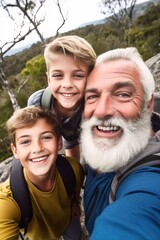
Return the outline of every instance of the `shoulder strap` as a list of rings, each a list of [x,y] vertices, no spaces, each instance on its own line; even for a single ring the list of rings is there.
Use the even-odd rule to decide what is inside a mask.
[[[19,206],[21,211],[21,217],[19,225],[20,228],[24,228],[24,236],[27,232],[27,230],[28,224],[32,217],[32,205],[29,192],[28,187],[23,174],[23,168],[20,162],[21,161],[14,161],[11,171],[10,176],[10,184],[13,195],[14,200],[15,199]],[[76,179],[75,174],[71,165],[67,159],[60,155],[58,155],[57,161],[57,165],[58,171],[59,171],[65,186],[68,195],[72,195],[74,193],[74,189],[76,184]]]
[[[10,178],[10,184],[14,199],[15,199],[19,206],[21,211],[21,217],[19,225],[20,228],[24,228],[24,234],[26,234],[27,230],[28,224],[32,217],[32,206],[29,192],[27,184],[24,178],[23,172],[23,168],[20,162],[21,161],[16,160],[13,164],[11,169]]]
[[[74,192],[75,187],[76,183],[76,179],[75,174],[71,165],[67,159],[61,155],[58,155],[57,162],[56,161],[57,167],[57,168],[61,176],[67,192],[69,196],[73,194]]]
[[[41,106],[42,108],[51,109],[53,101],[53,96],[49,87],[47,87],[42,94],[41,99]]]
[[[116,197],[116,193],[118,189],[118,188],[121,183],[130,173],[139,168],[143,166],[149,166],[156,167],[160,168],[160,156],[156,155],[151,155],[142,159],[134,164],[130,167],[126,169],[126,171],[121,174],[115,174],[115,175],[112,182],[111,187],[110,193],[109,196],[109,202],[110,204],[114,201]]]

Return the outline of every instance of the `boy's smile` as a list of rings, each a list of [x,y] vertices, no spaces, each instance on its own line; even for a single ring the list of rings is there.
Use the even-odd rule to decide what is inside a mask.
[[[27,175],[31,181],[35,181],[36,177],[40,177],[44,178],[50,177],[50,173],[52,175],[55,168],[55,162],[57,158],[57,153],[61,148],[62,147],[61,143],[61,139],[58,141],[53,130],[52,126],[46,122],[46,120],[42,118],[37,121],[33,126],[21,128],[16,130],[16,148],[12,143],[12,150],[14,154],[14,156],[18,159],[20,159],[21,163],[26,170]]]
[[[35,162],[41,162],[45,161],[48,157],[48,155],[44,155],[46,156],[43,156],[35,158],[30,159],[30,161]]]
[[[48,72],[48,83],[52,93],[56,100],[56,107],[58,108],[58,112],[60,112],[64,115],[66,111],[73,112],[79,105],[84,96],[84,91],[86,83],[86,79],[88,75],[88,67],[81,63],[76,62],[74,58],[71,56],[66,55],[62,54],[54,54],[54,56],[52,59]]]

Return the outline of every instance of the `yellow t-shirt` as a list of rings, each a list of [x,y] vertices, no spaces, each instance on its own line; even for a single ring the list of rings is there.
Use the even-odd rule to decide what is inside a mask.
[[[71,199],[66,192],[66,190],[58,170],[56,170],[55,184],[53,188],[50,192],[43,192],[39,190],[30,182],[26,176],[24,171],[25,178],[27,182],[30,193],[31,200],[32,202],[33,216],[28,226],[27,237],[31,240],[52,240],[59,239],[65,230],[69,223],[71,215]],[[12,193],[10,189],[10,179],[3,183],[0,187],[0,239],[7,240],[11,240],[18,239],[19,229],[18,225],[19,223],[21,213],[19,207],[13,198]],[[79,163],[73,159],[67,158],[71,164],[76,176],[76,187],[75,191],[79,192],[82,186],[84,178],[84,174],[83,169]],[[18,188],[18,181],[17,186]]]

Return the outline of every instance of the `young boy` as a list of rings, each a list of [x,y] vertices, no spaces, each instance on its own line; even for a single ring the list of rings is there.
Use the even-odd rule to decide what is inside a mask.
[[[51,108],[54,108],[61,122],[62,126],[62,133],[64,146],[66,155],[79,159],[79,145],[78,141],[80,129],[81,116],[83,108],[83,103],[84,93],[87,77],[95,65],[96,55],[91,45],[84,39],[80,37],[73,35],[75,36],[66,36],[57,38],[47,45],[44,52],[45,62],[46,60],[47,73],[48,85],[51,91],[53,96],[51,104]],[[41,103],[41,99],[44,89],[43,89],[36,92],[31,95],[28,101],[28,105],[38,105],[43,107]]]
[[[56,115],[51,111],[34,106],[30,106],[16,111],[7,122],[7,128],[11,141],[11,148],[15,158],[21,162],[25,179],[27,183],[32,204],[33,214],[32,218],[28,225],[27,236],[30,240],[59,239],[65,232],[72,218],[71,204],[73,200],[73,197],[67,194],[63,181],[56,165],[58,151],[62,149],[61,127]],[[11,239],[17,239],[20,231],[18,224],[19,225],[21,214],[19,207],[13,197],[10,185],[10,178],[0,186],[0,239],[6,240]],[[75,193],[78,196],[84,180],[84,174],[83,169],[79,163],[70,157],[65,157],[66,161],[69,161],[73,169],[76,179]],[[72,238],[68,239],[81,239],[76,231],[74,237],[72,233]]]

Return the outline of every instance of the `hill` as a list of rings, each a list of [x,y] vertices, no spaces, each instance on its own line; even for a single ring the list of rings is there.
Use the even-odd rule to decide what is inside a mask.
[[[135,19],[139,16],[144,14],[147,8],[149,2],[150,3],[157,4],[158,2],[158,0],[150,0],[146,1],[142,3],[136,4],[135,9],[134,7],[133,18]],[[103,18],[105,19],[101,19],[94,21],[87,22],[82,24],[78,26],[76,26],[78,27],[72,30],[76,30],[80,28],[86,27],[90,25],[94,25],[94,26],[102,24],[105,24],[107,20],[107,19]],[[27,48],[30,48],[32,44],[36,44],[36,42],[30,42],[32,43],[22,46],[24,47],[18,48],[14,48],[10,50],[7,54],[7,56],[10,56],[22,51]]]

